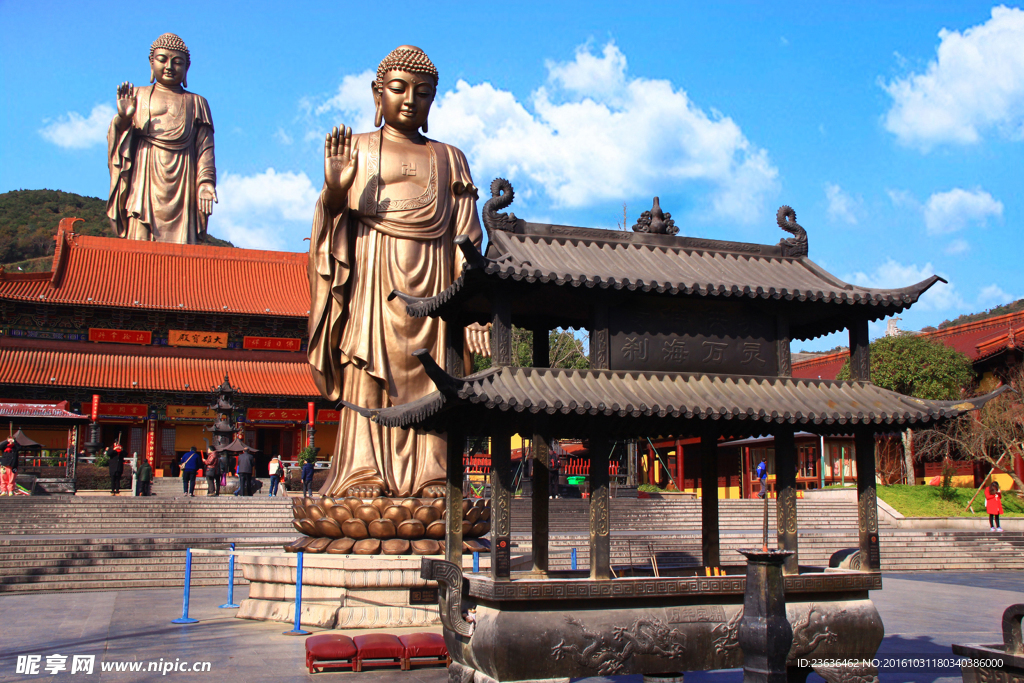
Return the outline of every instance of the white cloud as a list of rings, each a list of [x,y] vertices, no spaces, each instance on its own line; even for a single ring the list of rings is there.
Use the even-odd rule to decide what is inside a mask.
[[[920,203],[908,190],[892,189],[887,189],[886,191],[891,201],[895,207],[901,207],[908,206],[917,209],[921,209]]]
[[[334,121],[332,125],[345,125],[358,132],[370,130],[373,126],[375,111],[371,88],[371,84],[376,78],[376,70],[367,70],[359,74],[345,76],[334,96],[312,108],[317,117],[336,113],[341,115],[341,120]],[[322,139],[324,132],[318,136]]]
[[[936,273],[931,263],[927,263],[920,267],[914,264],[902,264],[890,258],[870,273],[858,272],[844,276],[844,280],[863,287],[888,289],[906,287],[927,279]],[[936,282],[919,300],[915,307],[916,311],[946,311],[963,310],[967,304],[952,284]]]
[[[1011,302],[1016,301],[1019,297],[1010,294],[994,283],[983,288],[979,294],[978,301],[979,305],[983,307],[992,307]]]
[[[46,125],[38,131],[48,141],[60,147],[67,149],[84,149],[105,143],[108,127],[116,112],[114,108],[108,104],[97,104],[87,118],[76,112],[69,112],[55,121],[49,122],[43,121]]]
[[[984,133],[994,128],[1014,138],[1020,138],[1024,109],[1024,10],[997,6],[992,9],[990,20],[962,32],[942,29],[936,58],[929,63],[925,72],[896,78],[881,85],[893,99],[893,105],[884,118],[884,125],[901,143],[927,151],[937,144],[949,143],[968,144],[978,142]]]
[[[778,172],[763,149],[752,144],[733,120],[716,112],[701,109],[669,81],[629,76],[626,58],[614,43],[609,43],[596,55],[588,45],[578,48],[572,61],[548,64],[548,81],[534,90],[525,101],[486,82],[474,85],[462,81],[437,97],[430,116],[430,135],[461,148],[468,156],[477,182],[482,185],[498,174],[515,182],[517,197],[545,196],[556,207],[578,207],[599,201],[650,201],[651,196],[695,189],[708,203],[699,210],[742,222],[752,222],[765,216],[767,199],[776,191]],[[344,112],[357,130],[367,130],[372,123],[373,107],[369,91],[372,72],[346,77],[334,97],[314,109],[319,116],[333,111]]]
[[[834,220],[839,220],[851,224],[857,224],[857,217],[855,213],[857,209],[858,201],[852,197],[839,186],[835,184],[826,182],[825,187],[826,198],[828,203],[827,212],[830,218]]]
[[[923,207],[925,225],[929,234],[934,235],[953,233],[971,225],[985,225],[989,217],[1001,217],[1003,213],[1003,204],[981,189],[969,190],[954,188],[946,192],[932,194]]]
[[[319,194],[305,173],[278,172],[269,167],[265,172],[248,176],[225,173],[217,187],[219,203],[215,207],[210,220],[210,230],[218,236],[232,241],[237,246],[260,249],[283,249],[291,251],[302,250],[301,244],[283,244],[282,235],[291,233],[287,228],[299,229],[299,235],[308,232],[314,206]]]
[[[948,244],[944,251],[948,255],[957,255],[965,253],[970,250],[970,245],[966,240],[958,238]]]

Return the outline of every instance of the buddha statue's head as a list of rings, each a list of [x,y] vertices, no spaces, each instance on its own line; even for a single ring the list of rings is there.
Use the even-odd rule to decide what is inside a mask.
[[[438,73],[433,63],[419,47],[404,45],[392,51],[378,66],[376,78],[372,85],[376,110],[375,124],[378,128],[384,121],[393,128],[406,132],[427,131],[427,121],[430,107],[434,99],[438,82]]]
[[[151,82],[155,81],[168,88],[187,87],[187,72],[190,65],[190,55],[187,47],[180,37],[172,33],[164,33],[151,46],[150,50]]]

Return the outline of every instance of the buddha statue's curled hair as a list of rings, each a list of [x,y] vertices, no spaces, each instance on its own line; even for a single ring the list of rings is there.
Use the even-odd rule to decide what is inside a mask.
[[[151,46],[149,54],[150,62],[152,60],[156,50],[162,48],[181,52],[185,54],[187,60],[190,61],[190,56],[188,48],[180,37],[172,33],[164,33],[155,40]]]
[[[396,70],[431,76],[436,87],[438,80],[438,71],[427,55],[419,47],[404,45],[397,48],[387,55],[378,66],[376,77],[375,86],[379,93],[383,88],[383,78],[387,71]]]

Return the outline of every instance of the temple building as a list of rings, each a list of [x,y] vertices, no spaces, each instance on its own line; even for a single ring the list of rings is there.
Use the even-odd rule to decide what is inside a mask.
[[[273,455],[293,458],[306,442],[311,410],[318,444],[332,446],[339,413],[323,401],[313,382],[305,355],[309,294],[305,254],[106,238],[75,234],[73,218],[60,221],[51,271],[40,273],[0,273],[0,403],[68,404],[69,409],[90,415],[94,394],[99,396],[98,416],[101,443],[111,446],[119,437],[129,453],[147,454],[159,476],[177,475],[176,457],[193,446],[205,448],[215,416],[209,409],[213,390],[227,377],[238,392],[245,443],[259,450],[258,468]],[[67,449],[67,428],[52,429],[32,424],[24,432],[46,448]]]

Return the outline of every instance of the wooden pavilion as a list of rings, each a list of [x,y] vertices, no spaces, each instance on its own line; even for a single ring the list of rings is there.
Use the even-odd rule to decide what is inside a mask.
[[[458,670],[499,681],[736,667],[735,628],[742,610],[744,567],[721,567],[716,466],[719,440],[773,435],[776,443],[778,546],[793,552],[783,567],[795,642],[810,637],[815,655],[873,654],[882,638],[881,622],[867,592],[881,587],[873,453],[874,433],[952,418],[981,404],[917,400],[876,387],[869,378],[868,323],[905,310],[940,278],[936,276],[902,289],[868,289],[844,283],[808,259],[806,235],[787,206],[779,210],[778,225],[795,236],[770,246],[672,235],[655,202],[654,217],[666,233],[652,232],[651,219],[628,232],[531,223],[493,212],[494,197],[483,210],[490,241],[484,255],[463,239],[459,244],[466,261],[461,278],[435,297],[419,299],[395,292],[412,316],[437,316],[447,321],[447,353],[440,366],[424,351],[416,352],[438,390],[412,403],[374,411],[359,410],[383,425],[448,432],[446,564],[425,559],[425,573],[451,585],[441,608],[450,652]],[[682,570],[651,578],[629,567],[613,575],[610,557],[608,458],[615,439],[661,435],[701,439],[703,570]],[[808,428],[820,434],[853,433],[857,444],[860,545],[841,570],[800,566],[798,554],[795,432]],[[553,438],[588,438],[591,462],[590,565],[588,573],[548,571],[547,443]],[[490,575],[461,577],[462,444],[469,433],[492,437],[492,554]],[[509,439],[514,432],[534,439],[533,570],[525,573],[510,572],[511,469]],[[849,382],[791,378],[790,342],[849,329],[853,377]],[[590,333],[590,368],[583,371],[548,367],[548,330],[586,327]],[[492,368],[464,378],[461,374],[463,327],[471,322],[492,324]],[[511,325],[534,330],[533,368],[511,367]],[[475,624],[467,627],[458,608],[463,578],[469,583],[464,599],[475,608]],[[827,634],[815,640],[808,629]]]

